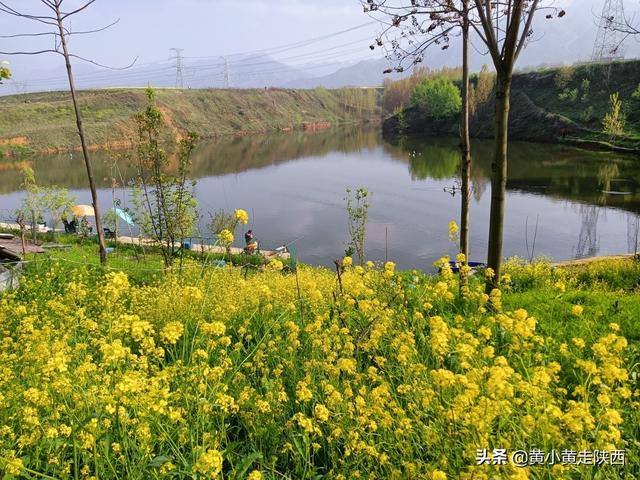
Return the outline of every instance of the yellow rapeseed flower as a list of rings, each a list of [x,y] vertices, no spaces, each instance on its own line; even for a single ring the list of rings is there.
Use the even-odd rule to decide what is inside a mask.
[[[24,465],[21,459],[15,457],[8,460],[5,464],[5,469],[6,473],[10,475],[17,476],[23,471]]]
[[[234,241],[234,237],[233,233],[229,230],[227,229],[223,229],[218,235],[219,240],[222,245],[225,246],[230,246]]]
[[[448,234],[449,238],[453,241],[456,240],[457,236],[459,232],[459,228],[456,222],[452,220],[452,221],[449,222],[448,227]]]
[[[329,410],[322,404],[317,404],[314,408],[314,415],[318,420],[322,422],[326,422],[329,418]]]
[[[278,259],[272,259],[267,266],[270,270],[278,271],[282,271],[284,269],[284,265],[282,261]]]
[[[174,345],[180,339],[184,332],[184,327],[183,323],[177,321],[173,321],[166,324],[164,328],[160,332],[162,338],[165,342]]]
[[[246,225],[247,224],[249,220],[249,216],[248,214],[245,210],[241,209],[236,209],[234,214],[235,218],[238,222]]]
[[[446,473],[440,470],[436,470],[431,473],[431,480],[447,480],[447,476]]]
[[[262,473],[258,470],[254,470],[247,476],[247,480],[261,480],[264,478],[263,477]]]
[[[222,471],[223,457],[219,451],[214,449],[209,449],[200,455],[193,467],[193,472],[201,474],[207,478],[217,478]]]

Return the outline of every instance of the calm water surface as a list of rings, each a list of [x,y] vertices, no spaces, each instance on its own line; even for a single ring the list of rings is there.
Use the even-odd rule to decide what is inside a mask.
[[[447,236],[447,223],[459,217],[460,194],[451,189],[458,183],[459,152],[453,139],[406,140],[397,144],[386,143],[377,131],[346,130],[304,134],[299,133],[249,138],[202,144],[195,153],[193,173],[198,180],[196,192],[204,217],[215,210],[243,208],[252,215],[251,226],[265,248],[273,248],[293,241],[301,260],[308,263],[328,265],[343,254],[347,237],[344,195],[347,187],[365,186],[372,194],[367,243],[367,255],[374,260],[385,260],[385,253],[402,268],[431,269],[432,262],[444,254],[455,254],[455,247]],[[516,143],[511,145],[506,217],[504,255],[528,257],[533,248],[536,223],[534,256],[547,256],[557,260],[594,255],[633,252],[636,246],[640,205],[640,161],[633,158],[556,146]],[[474,144],[473,193],[471,212],[471,260],[485,260],[490,196],[489,173],[491,142],[478,142]],[[71,190],[80,203],[91,203],[80,154],[34,158],[34,167],[40,184],[63,186]],[[20,191],[20,172],[5,166],[0,171],[0,217],[10,220],[23,195]],[[101,189],[99,193],[103,210],[112,206],[111,170],[107,153],[93,154]],[[117,176],[126,181],[132,175],[125,159],[118,162]],[[114,193],[125,205],[131,206],[130,193],[119,187]]]

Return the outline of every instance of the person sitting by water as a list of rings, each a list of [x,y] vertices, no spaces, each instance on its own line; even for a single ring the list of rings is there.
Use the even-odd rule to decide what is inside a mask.
[[[245,234],[245,249],[244,249],[246,253],[255,253],[258,249],[258,242],[253,233],[252,230],[248,230]]]
[[[77,233],[77,230],[78,222],[76,217],[73,217],[71,221],[68,221],[66,217],[62,216],[62,221],[65,229],[65,233],[66,233],[70,234]]]

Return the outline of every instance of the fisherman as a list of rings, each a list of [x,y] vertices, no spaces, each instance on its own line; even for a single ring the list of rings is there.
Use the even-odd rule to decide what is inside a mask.
[[[247,253],[252,254],[258,251],[258,242],[254,235],[252,230],[248,230],[245,234],[245,247],[244,251]]]
[[[65,233],[71,234],[76,233],[77,233],[78,221],[76,217],[74,216],[71,221],[70,220],[69,222],[64,214],[61,219],[65,229]]]

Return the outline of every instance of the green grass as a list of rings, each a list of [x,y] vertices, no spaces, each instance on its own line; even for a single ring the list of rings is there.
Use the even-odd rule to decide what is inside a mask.
[[[621,259],[603,259],[587,263],[571,265],[558,269],[551,268],[549,264],[540,263],[532,267],[508,266],[506,271],[512,271],[512,284],[509,291],[504,298],[505,309],[524,308],[540,321],[540,329],[546,335],[567,339],[578,337],[593,339],[605,334],[610,323],[617,323],[623,335],[631,341],[640,342],[640,260],[631,258]],[[573,305],[581,305],[592,314],[587,318],[577,318],[571,311]],[[556,284],[558,282],[565,284],[566,291],[560,291]]]
[[[107,264],[103,269],[99,262],[97,238],[93,237],[82,240],[76,235],[58,234],[54,240],[50,234],[40,236],[40,241],[45,241],[44,245],[55,243],[63,247],[46,249],[46,254],[29,254],[26,259],[32,264],[35,271],[39,271],[55,262],[60,262],[71,268],[87,267],[97,271],[103,270],[125,272],[135,284],[152,283],[162,277],[166,270],[161,252],[157,247],[144,246],[144,248],[134,245],[118,243],[114,241],[107,241],[108,254]],[[179,250],[175,256],[172,270],[202,271],[203,268],[221,266],[228,263],[243,268],[249,273],[264,267],[268,262],[260,255],[234,254],[229,255],[221,253],[201,252],[194,250]],[[296,263],[292,260],[283,260],[285,269],[291,269]]]

